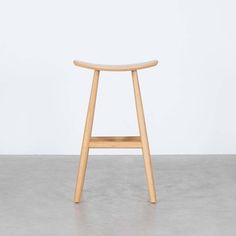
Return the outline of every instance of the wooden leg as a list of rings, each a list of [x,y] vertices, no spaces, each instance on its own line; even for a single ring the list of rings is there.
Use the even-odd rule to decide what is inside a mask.
[[[76,187],[75,191],[74,200],[75,203],[79,203],[81,198],[81,194],[83,189],[85,175],[87,164],[88,155],[89,149],[89,142],[91,138],[92,129],[96,100],[99,77],[99,75],[100,71],[95,70],[94,73],[92,86],[89,103],[84,133],[81,151],[80,158],[79,168],[78,171]]]
[[[132,75],[134,90],[136,107],[138,120],[140,134],[141,138],[142,148],[146,173],[148,188],[149,194],[149,198],[151,203],[156,203],[156,195],[154,179],[153,174],[152,165],[149,147],[145,122],[143,107],[141,97],[140,89],[139,84],[137,71],[135,70],[136,71],[132,71]]]

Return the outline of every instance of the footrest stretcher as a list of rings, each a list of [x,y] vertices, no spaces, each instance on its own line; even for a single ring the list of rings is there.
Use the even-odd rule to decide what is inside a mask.
[[[142,147],[141,143],[141,139],[140,136],[107,136],[103,137],[91,137],[89,144],[89,147],[92,148],[140,148]]]

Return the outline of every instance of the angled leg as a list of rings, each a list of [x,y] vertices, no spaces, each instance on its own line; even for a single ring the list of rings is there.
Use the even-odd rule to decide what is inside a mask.
[[[86,121],[83,139],[80,157],[79,169],[78,170],[77,180],[75,192],[74,201],[76,203],[80,202],[82,190],[83,190],[84,181],[87,164],[88,155],[89,149],[89,143],[91,136],[93,123],[95,106],[96,102],[97,91],[100,71],[96,70],[95,69],[94,73],[92,86],[89,103],[88,108]]]
[[[152,165],[149,147],[145,122],[143,107],[141,97],[140,89],[139,84],[137,70],[133,71],[132,72],[133,85],[134,89],[135,99],[137,113],[139,128],[141,138],[143,157],[144,155],[144,160],[146,175],[148,187],[149,194],[149,198],[151,203],[156,203],[156,195],[154,179],[153,174]]]

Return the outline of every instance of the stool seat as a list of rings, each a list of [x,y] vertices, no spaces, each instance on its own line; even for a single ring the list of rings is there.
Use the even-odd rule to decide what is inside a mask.
[[[77,66],[85,68],[90,69],[101,71],[133,71],[147,68],[155,66],[159,63],[158,62],[157,60],[154,60],[146,62],[134,64],[120,65],[107,65],[95,64],[81,61],[77,60],[74,60],[74,64]]]

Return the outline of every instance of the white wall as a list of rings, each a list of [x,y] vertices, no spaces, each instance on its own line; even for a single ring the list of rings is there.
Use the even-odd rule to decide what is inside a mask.
[[[80,1],[76,0],[58,1],[54,0],[49,1],[11,0],[1,2],[0,13],[0,154],[75,154],[79,153],[91,82],[92,71],[75,68],[72,64],[72,59],[78,59],[101,63],[123,63],[138,62],[156,58],[161,62],[157,68],[140,71],[140,80],[152,153],[157,154],[185,153],[194,154],[222,153],[229,154],[236,153],[236,113],[235,109],[236,93],[236,32],[235,28],[236,16],[235,12],[236,4],[234,0],[201,0],[197,1],[177,0],[160,1],[154,0],[131,1],[127,0],[113,1]],[[128,73],[112,74],[104,71],[101,75],[101,80],[94,126],[94,133],[98,135],[113,134],[135,134],[137,129],[131,80]],[[110,153],[117,153],[111,149]]]

